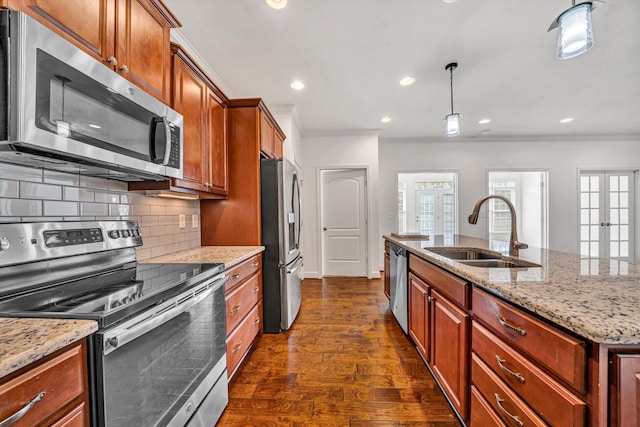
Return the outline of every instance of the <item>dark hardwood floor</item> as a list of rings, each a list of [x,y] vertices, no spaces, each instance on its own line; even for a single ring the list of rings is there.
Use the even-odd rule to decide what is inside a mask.
[[[330,278],[321,280],[304,280],[302,288],[303,303],[298,317],[291,329],[283,334],[264,334],[244,365],[229,386],[230,401],[217,426],[420,426],[456,427],[460,425],[414,347],[396,322],[388,307],[388,301],[384,295],[381,280],[345,278]]]

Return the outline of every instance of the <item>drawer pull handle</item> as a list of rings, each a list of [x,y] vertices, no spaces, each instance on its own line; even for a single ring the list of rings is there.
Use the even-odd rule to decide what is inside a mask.
[[[8,427],[12,425],[29,412],[35,404],[41,400],[46,396],[46,392],[42,391],[34,398],[18,411],[9,417],[2,421],[0,421],[0,427]]]
[[[253,324],[254,326],[260,323],[260,318],[258,317],[254,320]]]
[[[525,336],[527,332],[523,329],[513,325],[509,323],[499,314],[498,315],[497,313],[496,318],[498,321],[502,326],[513,330],[520,334],[521,336]]]
[[[232,314],[236,314],[240,309],[241,305],[239,304],[235,306],[230,310],[231,315]]]
[[[253,295],[254,294],[258,293],[260,289],[258,288],[260,287],[255,287],[252,291]]]
[[[501,369],[505,372],[517,379],[519,382],[524,384],[525,380],[525,378],[520,374],[512,371],[505,366],[504,365],[505,360],[501,360],[499,356],[497,354],[495,357],[498,364]]]
[[[231,280],[236,280],[240,277],[240,273],[237,273],[231,276]]]
[[[518,417],[511,414],[502,406],[503,399],[501,399],[497,393],[493,393],[497,404],[500,410],[514,421],[519,427],[523,427],[524,425],[523,423]]]
[[[256,261],[252,263],[252,267],[254,267],[254,268],[259,266],[259,262]]]
[[[241,342],[235,346],[231,352],[233,354],[237,353],[242,347],[242,342]]]

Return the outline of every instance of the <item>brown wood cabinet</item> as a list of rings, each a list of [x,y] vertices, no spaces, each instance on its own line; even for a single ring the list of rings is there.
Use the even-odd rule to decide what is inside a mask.
[[[228,379],[231,380],[240,367],[252,346],[255,339],[260,333],[262,329],[262,278],[261,253],[225,271],[228,279],[225,291],[227,332],[226,346]]]
[[[170,39],[170,29],[182,25],[161,0],[23,0],[5,0],[4,4],[12,8],[23,11],[79,47],[150,94],[168,103],[170,94],[170,72],[171,62]]]
[[[431,322],[431,287],[413,273],[409,273],[408,283],[409,289],[409,300],[408,331],[415,343],[419,352],[426,362],[430,362],[431,358],[430,351],[430,333],[429,333]]]
[[[203,245],[261,245],[260,190],[260,166],[262,135],[262,120],[266,116],[278,135],[285,137],[261,99],[228,100],[228,159],[229,183],[228,200],[202,200],[201,205],[202,224],[201,231],[201,241]]]
[[[618,427],[637,427],[640,423],[640,354],[628,354],[615,352],[610,356],[611,370],[612,375],[611,379],[610,396],[610,425]]]
[[[228,193],[227,150],[227,118],[226,97],[178,44],[172,44],[173,58],[173,74],[172,107],[184,116],[183,133],[183,178],[157,182],[133,182],[129,184],[129,191],[145,190],[166,190],[179,193],[191,194],[201,199],[212,198],[225,198]]]
[[[11,426],[15,427],[27,427],[39,425],[68,426],[89,426],[88,389],[88,380],[86,344],[86,340],[80,340],[0,380],[0,423],[20,410],[37,397],[42,396],[40,400],[35,403],[28,412]]]
[[[389,243],[385,239],[384,267],[384,272],[383,277],[384,277],[383,281],[384,293],[388,300],[390,297],[390,260]]]
[[[283,147],[284,135],[275,121],[272,116],[262,109],[260,112],[260,150],[263,155],[268,158],[281,158],[283,154]]]
[[[420,258],[409,254],[409,332],[415,343],[419,352],[423,355],[435,377],[462,419],[468,420],[469,385],[469,314],[463,309],[468,300],[468,283],[450,274]]]

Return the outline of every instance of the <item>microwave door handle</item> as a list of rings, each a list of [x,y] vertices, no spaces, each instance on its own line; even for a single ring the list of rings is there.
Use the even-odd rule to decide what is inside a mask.
[[[170,122],[166,116],[162,118],[164,127],[165,137],[165,151],[162,164],[166,165],[169,163],[172,144]]]
[[[171,308],[159,314],[154,315],[136,324],[129,328],[125,328],[119,332],[115,331],[111,334],[104,334],[103,355],[107,355],[112,352],[150,331],[156,328],[183,313],[213,293],[217,286],[215,286],[200,294],[189,301]]]

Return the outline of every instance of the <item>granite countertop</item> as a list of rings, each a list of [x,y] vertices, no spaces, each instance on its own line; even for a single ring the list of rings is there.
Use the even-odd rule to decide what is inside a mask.
[[[140,263],[223,263],[227,269],[240,263],[265,250],[264,246],[203,246],[163,256],[147,259]]]
[[[640,265],[620,261],[601,259],[583,259],[579,255],[537,248],[520,250],[519,258],[542,266],[512,269],[498,268],[482,268],[469,266],[429,251],[430,247],[452,246],[457,247],[480,248],[507,254],[507,243],[457,235],[448,237],[436,236],[429,241],[401,240],[388,235],[384,238],[433,263],[476,284],[480,287],[517,305],[527,309],[592,341],[604,344],[640,344]]]
[[[44,357],[72,343],[89,335],[98,330],[97,322],[90,320],[76,320],[33,318],[0,318],[0,378],[5,376]]]

